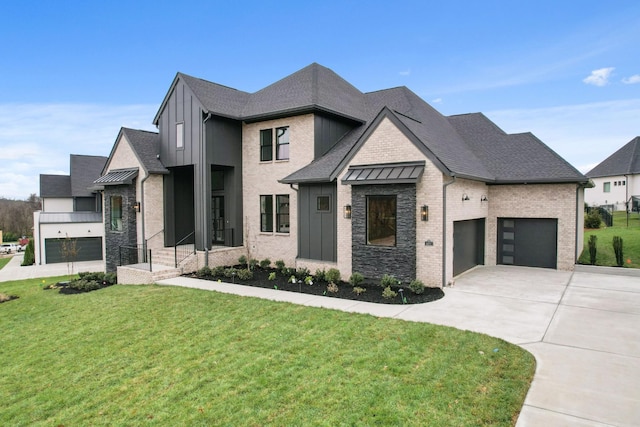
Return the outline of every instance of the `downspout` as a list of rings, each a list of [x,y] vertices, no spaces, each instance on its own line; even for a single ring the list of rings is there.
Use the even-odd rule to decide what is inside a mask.
[[[207,121],[211,118],[212,114],[208,111],[207,115],[202,122],[202,159],[201,159],[205,175],[206,177],[206,125]],[[203,243],[205,255],[204,265],[207,267],[209,266],[209,258],[208,245],[209,247],[208,225],[206,219],[208,214],[205,212],[203,216],[204,227],[206,240]],[[206,207],[206,194],[205,196],[204,203]],[[204,210],[210,212],[210,209]],[[206,187],[206,181],[205,183],[205,189]]]
[[[447,207],[447,187],[452,184],[456,181],[456,176],[452,174],[452,180],[443,184],[443,234],[442,267],[442,288],[446,287],[446,269],[447,255],[446,257],[447,249]]]

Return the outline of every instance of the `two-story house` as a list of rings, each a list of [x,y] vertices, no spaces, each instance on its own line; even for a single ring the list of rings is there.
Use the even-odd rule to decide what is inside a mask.
[[[103,156],[70,155],[70,175],[60,175],[40,174],[40,195],[43,210],[34,212],[34,236],[35,260],[37,264],[46,264],[73,261],[103,260],[104,247],[104,230],[102,212],[102,199],[101,194],[90,189],[93,185],[93,181],[100,176],[107,159]]]
[[[113,270],[118,264],[118,246],[170,246],[192,242],[197,253],[195,267],[235,263],[241,253],[259,259],[282,260],[291,267],[338,268],[345,278],[356,271],[374,279],[388,273],[404,280],[420,279],[429,286],[443,286],[471,267],[483,264],[523,265],[571,270],[582,247],[582,211],[585,177],[530,133],[508,135],[480,113],[445,117],[404,86],[365,94],[329,69],[314,63],[256,92],[247,93],[178,72],[154,119],[159,133],[150,133],[147,143],[120,142],[129,130],[122,130],[99,181],[104,189],[107,268]],[[153,159],[157,167],[142,166]]]
[[[590,206],[606,206],[613,210],[631,210],[638,211],[640,202],[640,137],[636,137],[622,147],[585,174],[593,181],[594,187],[585,189],[585,202]]]

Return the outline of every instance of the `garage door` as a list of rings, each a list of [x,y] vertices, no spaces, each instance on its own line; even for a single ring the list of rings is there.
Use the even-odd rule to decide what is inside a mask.
[[[536,267],[551,268],[555,269],[557,265],[557,219],[501,218],[498,221],[498,237],[497,260],[498,264]]]
[[[73,242],[75,242],[75,249],[76,255],[73,261],[85,261],[102,260],[102,237],[85,237],[87,238],[63,239],[45,239],[45,251],[46,263],[56,263],[67,262],[69,257],[67,255],[71,256],[73,249]]]
[[[475,266],[484,264],[485,226],[485,218],[472,220],[460,221],[454,222],[454,244],[453,271],[455,276]]]

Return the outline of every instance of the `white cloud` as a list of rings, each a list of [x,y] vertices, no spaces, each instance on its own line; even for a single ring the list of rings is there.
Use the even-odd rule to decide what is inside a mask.
[[[640,83],[640,74],[635,74],[637,75],[633,75],[627,78],[623,78],[622,81],[625,84],[636,84]]]
[[[410,68],[404,71],[400,71],[399,74],[399,75],[403,76],[407,76],[411,74],[411,70]]]
[[[589,76],[583,79],[584,84],[589,84],[601,87],[607,85],[609,81],[611,74],[615,68],[613,67],[604,68],[593,70]]]
[[[86,104],[0,104],[0,161],[3,165],[0,177],[0,197],[24,200],[32,193],[39,194],[39,174],[69,174],[69,154],[80,154],[108,156],[121,126],[150,130],[156,130],[151,123],[157,110],[157,105],[108,105]]]
[[[439,104],[442,103],[442,98],[436,98],[431,101],[431,102],[435,104]]]
[[[621,147],[640,134],[640,124],[637,119],[640,115],[640,98],[624,100],[530,109],[503,110],[484,113],[507,133],[531,132],[581,172],[587,172]]]

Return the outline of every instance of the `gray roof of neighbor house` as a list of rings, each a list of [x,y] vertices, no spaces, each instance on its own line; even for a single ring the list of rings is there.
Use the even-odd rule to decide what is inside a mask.
[[[92,185],[93,181],[99,177],[107,161],[107,157],[101,156],[73,155],[70,156],[70,166],[71,192],[73,197],[91,197],[93,192],[88,189]]]
[[[40,223],[101,223],[103,219],[101,212],[67,212],[59,213],[41,212],[39,219]]]
[[[313,112],[327,114],[349,120],[354,124],[354,128],[340,139],[327,153],[280,181],[284,183],[319,182],[332,182],[383,118],[389,119],[435,164],[446,174],[493,183],[528,182],[586,182],[587,178],[566,162],[532,134],[507,135],[481,114],[445,117],[405,86],[368,93],[363,93],[330,69],[314,63],[254,93],[247,93],[178,73],[154,120],[156,124],[173,89],[180,79],[188,86],[208,113],[250,122]]]
[[[590,178],[625,175],[640,174],[640,136],[637,136],[591,170],[585,174]]]
[[[71,188],[71,177],[68,175],[62,175],[40,174],[40,198],[68,198],[72,197]]]

